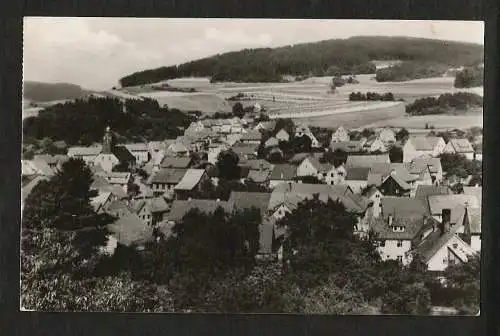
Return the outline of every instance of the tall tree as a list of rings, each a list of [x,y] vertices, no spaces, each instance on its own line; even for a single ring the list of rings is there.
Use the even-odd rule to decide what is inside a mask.
[[[236,179],[240,177],[240,168],[238,165],[239,161],[239,157],[235,152],[231,150],[223,151],[218,155],[216,166],[219,173],[219,178],[229,180]]]

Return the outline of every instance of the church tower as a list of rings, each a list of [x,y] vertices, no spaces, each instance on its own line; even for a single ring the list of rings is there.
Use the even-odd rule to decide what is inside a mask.
[[[113,135],[112,135],[110,127],[108,126],[106,129],[103,139],[102,149],[102,153],[105,154],[112,154],[112,151],[114,146],[114,142]]]

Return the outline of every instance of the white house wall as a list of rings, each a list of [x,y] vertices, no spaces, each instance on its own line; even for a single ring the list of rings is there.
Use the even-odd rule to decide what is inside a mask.
[[[403,264],[406,265],[410,262],[410,258],[406,256],[408,251],[410,251],[411,247],[411,240],[402,240],[402,246],[398,247],[397,244],[398,240],[386,240],[384,246],[378,246],[377,249],[380,255],[383,260],[397,260],[399,255],[400,257],[401,255]]]

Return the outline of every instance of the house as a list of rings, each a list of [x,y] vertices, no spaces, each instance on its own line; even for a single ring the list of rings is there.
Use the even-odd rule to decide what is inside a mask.
[[[251,130],[247,132],[242,134],[241,137],[239,141],[243,143],[254,144],[259,145],[262,139],[262,134],[260,131],[256,130]]]
[[[349,133],[344,127],[340,126],[332,134],[331,138],[331,142],[335,143],[338,142],[346,142],[350,140]]]
[[[128,197],[126,190],[122,186],[121,184],[111,184],[108,179],[105,175],[95,175],[92,183],[89,190],[97,191],[98,193],[102,193],[111,192],[115,199],[124,199]],[[115,179],[114,182],[118,182]]]
[[[276,147],[279,145],[279,141],[278,139],[274,137],[270,137],[264,142],[264,146],[265,148]]]
[[[282,183],[286,182],[286,183],[294,181],[296,175],[297,169],[294,165],[286,164],[276,164],[273,168],[269,177],[269,188],[273,188]]]
[[[450,139],[449,141],[444,148],[443,152],[446,153],[455,154],[459,154],[464,155],[467,159],[472,160],[474,159],[474,149],[472,145],[469,141],[468,139]]]
[[[403,162],[410,162],[416,158],[425,155],[432,157],[436,157],[440,155],[443,151],[446,145],[444,140],[442,137],[426,136],[410,136],[403,146]]]
[[[165,156],[162,160],[159,166],[161,168],[180,168],[185,169],[189,168],[192,163],[192,158],[190,157],[179,157]]]
[[[305,136],[309,137],[311,141],[311,147],[315,148],[319,148],[322,146],[321,145],[317,139],[311,131],[308,126],[307,126],[303,124],[302,125],[298,125],[295,130],[295,136],[296,138],[300,137]]]
[[[241,161],[249,160],[258,158],[257,157],[257,151],[258,145],[253,144],[249,144],[237,143],[232,147],[232,151],[238,155]]]
[[[350,186],[354,193],[360,193],[363,189],[367,187],[368,183],[368,176],[370,171],[370,167],[349,167],[346,171],[346,175],[344,183]]]
[[[31,176],[35,175],[51,177],[55,174],[55,170],[50,167],[45,161],[41,160],[21,160],[21,170],[22,176]]]
[[[201,190],[202,184],[203,182],[208,180],[209,178],[205,170],[203,169],[188,169],[178,184],[174,187],[174,191],[178,199],[187,199],[188,197],[192,197],[195,192]]]
[[[363,151],[363,142],[359,141],[353,141],[349,140],[347,141],[335,142],[331,142],[330,145],[330,149],[333,151],[341,150],[347,153],[359,153]]]
[[[251,170],[257,170],[268,171],[270,172],[274,166],[267,161],[262,159],[251,159],[240,163],[241,167],[242,166],[248,167]]]
[[[246,192],[232,191],[228,200],[228,202],[233,204],[235,210],[241,210],[255,208],[259,210],[261,215],[263,219],[267,216],[267,210],[271,194],[267,192]]]
[[[140,219],[138,215],[134,213],[130,213],[120,218],[113,223],[108,225],[108,228],[113,238],[116,239],[117,243],[123,245],[136,248],[140,250],[149,242],[154,241],[153,232],[153,228],[147,225]]]
[[[347,173],[346,169],[344,165],[340,165],[336,167],[334,165],[330,165],[330,169],[326,172],[326,175],[324,175],[324,181],[326,184],[333,185],[345,184],[345,180]]]
[[[114,168],[118,166],[125,170],[132,170],[136,165],[136,159],[129,150],[125,147],[116,145],[115,142],[114,136],[111,131],[110,127],[107,127],[102,141],[102,149],[93,161],[92,165],[100,165],[104,171],[109,172],[113,171]]]
[[[454,264],[467,262],[470,256],[474,255],[474,250],[458,236],[457,231],[458,227],[452,228],[446,223],[443,223],[425,238],[421,244],[415,247],[410,254],[413,257],[418,254],[423,262],[427,265],[427,270],[440,273],[449,266]]]
[[[290,140],[290,136],[288,132],[284,129],[281,129],[276,133],[275,138],[278,139],[280,141],[288,141]]]
[[[133,200],[129,206],[132,212],[138,215],[144,223],[150,226],[155,226],[164,220],[164,216],[169,210],[169,206],[165,200],[161,197],[156,197],[154,198]]]
[[[465,206],[460,209],[461,210],[456,212],[457,216],[455,222],[458,228],[458,231],[462,233],[463,240],[477,253],[480,253],[481,249],[481,208],[470,208]]]
[[[381,211],[381,198],[383,197],[382,193],[378,190],[378,188],[372,185],[370,186],[369,184],[369,186],[361,191],[361,195],[365,197],[368,201],[372,203],[371,212],[372,210],[371,215],[376,218],[380,215]]]
[[[65,155],[57,155],[43,154],[34,155],[34,156],[32,161],[36,163],[42,161],[48,165],[54,171],[61,168],[62,164],[67,161],[69,157]]]
[[[110,185],[115,186],[121,187],[125,192],[127,192],[129,183],[131,182],[131,173],[125,172],[106,172],[103,174],[98,176],[101,176],[105,178]]]
[[[94,146],[86,147],[76,146],[70,147],[69,146],[67,155],[72,158],[78,158],[83,160],[87,165],[91,166],[93,165],[96,158],[102,151],[102,146],[100,145],[96,145]]]
[[[464,186],[463,189],[463,194],[466,195],[471,195],[475,196],[479,203],[480,206],[482,203],[482,187],[478,186],[474,187]]]
[[[346,163],[346,167],[371,167],[373,164],[378,163],[390,163],[389,155],[387,154],[381,154],[379,155],[349,155],[347,158]]]
[[[381,193],[385,196],[410,197],[411,186],[405,181],[394,171],[386,177],[380,185],[379,189]]]
[[[219,154],[229,149],[229,148],[226,144],[220,143],[213,143],[208,146],[207,161],[214,165],[217,163],[217,162]]]
[[[378,152],[382,153],[387,152],[388,149],[385,143],[379,138],[375,136],[373,136],[369,138],[363,141],[362,140],[363,145],[362,150],[368,152],[372,153],[374,152]]]
[[[137,165],[141,165],[147,163],[150,159],[151,155],[149,151],[149,148],[147,143],[133,143],[131,144],[124,144],[124,147],[128,149],[129,152],[135,157]]]
[[[246,181],[250,181],[254,183],[258,184],[264,187],[268,187],[269,186],[271,170],[256,170],[250,169],[246,178]]]
[[[417,178],[415,184],[416,185],[440,185],[443,180],[443,172],[440,158],[435,158],[428,156],[421,156],[416,158],[415,158],[410,162],[405,163],[405,166],[409,173]]]
[[[180,223],[185,215],[187,214],[192,210],[197,210],[203,213],[207,214],[211,214],[217,210],[218,208],[222,208],[226,213],[233,213],[234,206],[231,202],[225,201],[216,200],[194,199],[189,199],[187,200],[176,200],[172,203],[170,212],[166,216],[166,220],[168,223],[175,224]]]
[[[319,159],[315,156],[309,155],[301,162],[297,168],[296,176],[299,177],[310,176],[314,176],[321,180],[323,180],[326,176],[327,172],[329,172],[331,168],[331,164],[327,163],[320,163]]]
[[[370,229],[374,235],[374,239],[377,243],[377,250],[383,260],[396,260],[400,262],[404,265],[408,265],[412,261],[411,253],[412,249],[420,243],[433,229],[435,225],[437,225],[436,221],[431,218],[416,214],[401,214],[395,215],[390,214],[386,217],[373,217],[370,221]]]
[[[180,156],[185,157],[189,156],[191,144],[187,144],[188,141],[184,139],[178,139],[173,143],[168,146],[165,153],[167,155],[176,156]]]
[[[379,131],[377,136],[383,143],[387,145],[393,144],[397,141],[396,140],[395,134],[393,130],[389,128],[383,128],[383,129]]]
[[[453,193],[451,189],[447,186],[424,185],[423,185],[418,185],[416,189],[415,196],[413,197],[426,201],[429,196],[440,195],[452,195]]]
[[[147,183],[153,191],[154,196],[158,196],[162,195],[166,192],[173,192],[175,187],[182,179],[186,173],[188,169],[178,168],[163,168],[158,171],[151,176],[150,177],[148,183]]]

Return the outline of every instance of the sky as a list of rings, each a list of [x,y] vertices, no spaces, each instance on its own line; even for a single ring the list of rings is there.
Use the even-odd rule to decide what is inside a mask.
[[[134,72],[162,66],[174,65],[212,55],[247,48],[272,47],[337,38],[345,38],[362,35],[403,36],[430,38],[484,44],[484,24],[480,21],[400,21],[378,20],[289,20],[267,19],[198,19],[138,18],[69,18],[29,17],[24,19],[24,37],[23,66],[24,80],[74,83],[88,89],[101,90],[110,88],[118,83],[119,78]]]

